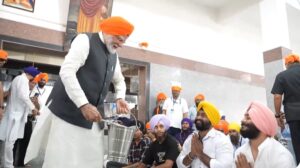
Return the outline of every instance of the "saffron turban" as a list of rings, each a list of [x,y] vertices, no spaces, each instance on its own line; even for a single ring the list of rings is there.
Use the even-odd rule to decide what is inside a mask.
[[[190,125],[189,126],[191,130],[193,126],[193,122],[188,118],[183,118],[181,122],[182,125],[185,121],[186,122]]]
[[[250,103],[250,104],[247,111],[252,121],[257,128],[259,130],[265,134],[269,136],[273,136],[276,134],[277,128],[277,122],[273,112],[266,106],[256,101],[254,101]]]
[[[114,16],[106,19],[101,22],[99,26],[101,31],[102,31],[107,34],[114,35],[129,35],[133,32],[134,28],[134,26],[126,20],[123,18],[118,16]]]
[[[172,86],[172,91],[181,91],[181,87],[177,86]]]
[[[291,54],[285,57],[285,65],[296,62],[300,62],[299,56],[295,54]]]
[[[48,78],[49,80],[48,75],[47,73],[41,73],[35,77],[34,82],[36,83],[42,80],[43,79],[47,82],[48,82]]]
[[[158,115],[154,115],[151,119],[150,122],[151,130],[154,130],[155,126],[160,123],[160,124],[164,125],[165,130],[168,130],[170,126],[170,121],[166,116],[165,114],[156,114]]]
[[[203,94],[199,94],[195,96],[194,100],[200,99],[201,101],[205,100],[205,96]]]
[[[2,50],[0,50],[0,58],[6,60],[7,60],[8,54],[6,51]]]
[[[220,114],[217,108],[211,103],[207,101],[203,101],[199,103],[197,109],[198,113],[201,108],[205,113],[208,118],[213,126],[214,126],[219,123],[219,122],[221,118]]]
[[[240,132],[240,128],[241,128],[240,124],[239,124],[236,122],[231,122],[228,127],[229,132],[230,130],[234,130],[238,132]]]
[[[150,122],[147,122],[145,126],[147,130],[148,129],[151,129]]]
[[[157,101],[164,100],[168,97],[163,93],[162,92],[158,94],[157,97]]]
[[[27,67],[23,69],[25,73],[29,74],[33,77],[34,77],[40,73],[39,69],[38,71],[37,68],[33,67],[34,66],[30,66],[28,67]]]
[[[227,122],[224,120],[220,120],[218,124],[214,125],[214,128],[218,130],[220,130],[224,132],[226,135],[228,132],[228,124],[229,126],[228,122]]]
[[[182,90],[181,83],[176,81],[172,81],[171,84],[172,82],[172,91],[181,91]]]

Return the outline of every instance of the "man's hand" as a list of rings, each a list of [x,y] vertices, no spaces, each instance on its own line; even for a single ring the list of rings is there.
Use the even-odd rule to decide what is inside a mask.
[[[40,115],[40,114],[39,110],[35,108],[35,109],[32,110],[32,115],[35,116]]]
[[[237,168],[252,168],[250,164],[247,160],[245,155],[241,153],[237,156],[237,160],[235,161],[236,167]]]
[[[102,118],[99,111],[98,111],[96,107],[90,104],[86,104],[82,106],[81,105],[80,109],[82,113],[86,120],[93,122],[98,122],[102,120]]]
[[[280,114],[280,117],[278,118],[276,118],[278,126],[283,130],[285,126],[284,120],[285,118],[285,116],[283,112],[280,112],[279,116]]]
[[[199,136],[198,134],[194,134],[192,138],[191,149],[191,156],[193,157],[198,156],[196,157],[200,157],[203,152],[203,145],[201,141],[200,143]]]
[[[122,99],[117,99],[116,101],[117,109],[117,113],[120,114],[127,114],[130,110],[128,105],[126,101]]]

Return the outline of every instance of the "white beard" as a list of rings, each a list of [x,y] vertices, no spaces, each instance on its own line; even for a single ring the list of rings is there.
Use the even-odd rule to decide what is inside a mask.
[[[114,49],[113,45],[106,45],[106,46],[108,50],[111,54],[115,54],[116,53],[116,49]]]

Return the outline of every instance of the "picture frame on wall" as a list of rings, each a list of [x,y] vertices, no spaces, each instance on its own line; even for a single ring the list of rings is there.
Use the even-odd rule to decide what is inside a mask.
[[[35,0],[3,0],[2,3],[2,5],[10,7],[19,9],[31,12],[34,12]]]
[[[67,22],[67,26],[65,35],[64,46],[64,51],[68,51],[70,48],[71,43],[78,33],[92,33],[99,32],[99,24],[102,20],[107,18],[111,16],[113,3],[113,0],[71,0],[69,6],[69,12]]]

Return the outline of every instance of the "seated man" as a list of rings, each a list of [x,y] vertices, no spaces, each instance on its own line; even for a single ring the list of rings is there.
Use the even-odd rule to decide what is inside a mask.
[[[157,114],[151,118],[150,123],[151,129],[155,131],[154,132],[157,140],[151,143],[148,150],[146,150],[145,156],[141,164],[139,164],[138,168],[146,168],[146,165],[151,165],[168,168],[177,168],[176,163],[176,159],[179,153],[177,146],[177,143],[175,139],[167,133],[167,131],[170,126],[170,122],[166,116],[167,115],[161,114]]]
[[[254,101],[255,102],[251,102],[246,112],[242,121],[242,126],[240,132],[243,137],[249,139],[249,142],[246,143],[236,151],[235,156],[235,163],[234,167],[241,168],[295,168],[296,166],[295,162],[291,154],[288,150],[272,137],[276,134],[277,128],[277,122],[275,118],[274,114],[269,108],[262,104]]]
[[[177,163],[178,167],[184,168],[188,167],[195,168],[231,168],[233,161],[233,148],[231,144],[229,139],[221,132],[214,129],[213,126],[217,124],[220,120],[220,115],[218,111],[215,106],[210,103],[206,101],[201,101],[198,106],[198,112],[195,121],[195,125],[198,131],[197,133],[194,133],[188,137],[184,144],[181,152],[177,159]]]
[[[234,152],[240,147],[247,142],[248,142],[248,139],[244,138],[240,135],[240,128],[241,128],[240,124],[239,124],[235,122],[231,122],[228,127],[229,132],[228,133],[230,139],[233,146]]]
[[[139,120],[137,124],[139,128],[136,131],[134,135],[133,140],[130,147],[128,155],[128,166],[124,167],[127,168],[133,168],[137,166],[142,160],[144,156],[144,152],[148,149],[151,142],[150,138],[146,137],[143,136],[144,129],[145,131],[144,124],[141,122]]]
[[[189,135],[193,133],[193,125],[192,121],[188,118],[184,118],[183,120],[182,118],[181,125],[182,125],[181,132],[175,135],[175,137],[178,142],[180,146],[180,150],[182,146]]]

